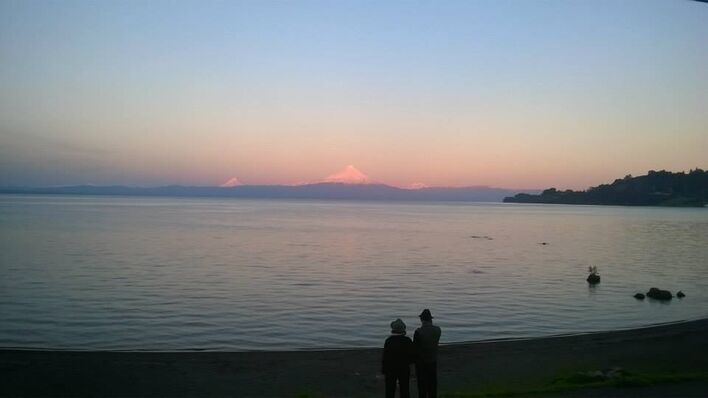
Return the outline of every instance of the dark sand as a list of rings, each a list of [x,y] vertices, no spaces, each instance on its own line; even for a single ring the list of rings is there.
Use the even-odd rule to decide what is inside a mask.
[[[380,355],[379,349],[278,352],[192,352],[182,353],[42,351],[0,350],[0,395],[7,396],[270,396],[383,396],[383,379],[378,375]],[[440,389],[444,394],[462,391],[473,393],[502,388],[522,391],[548,385],[552,380],[579,372],[616,367],[643,374],[669,374],[706,373],[708,369],[708,319],[634,330],[526,340],[448,345],[441,347],[439,361]],[[577,389],[539,395],[582,397],[631,396],[708,396],[708,379],[699,379],[675,383],[627,388],[606,387]]]

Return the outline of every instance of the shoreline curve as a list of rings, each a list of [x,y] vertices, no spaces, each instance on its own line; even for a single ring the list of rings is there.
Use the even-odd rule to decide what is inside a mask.
[[[260,397],[310,395],[319,396],[380,396],[383,392],[383,379],[380,373],[381,348],[307,351],[257,351],[235,352],[194,351],[186,352],[92,351],[61,351],[0,349],[0,371],[5,377],[0,386],[0,396],[246,396]],[[569,373],[618,367],[642,374],[679,374],[689,372],[708,374],[708,318],[624,330],[515,340],[469,342],[441,345],[439,351],[439,375],[441,392],[475,391],[493,386],[521,386],[547,383]],[[708,379],[688,386],[682,395],[691,396],[692,391],[703,393],[708,387]],[[661,396],[666,390],[650,389],[641,391],[641,396]]]

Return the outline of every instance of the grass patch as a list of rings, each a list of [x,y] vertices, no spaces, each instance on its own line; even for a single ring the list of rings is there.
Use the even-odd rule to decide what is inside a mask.
[[[605,387],[624,388],[641,387],[654,385],[694,381],[708,381],[708,372],[682,373],[647,373],[645,374],[623,371],[611,378],[592,372],[580,372],[557,378],[549,382],[536,386],[521,388],[510,388],[506,386],[491,386],[475,391],[463,391],[443,394],[442,397],[455,398],[495,398],[540,395],[552,393],[558,393],[580,389]]]
[[[296,394],[295,397],[298,398],[325,398],[323,397],[325,396],[318,392],[310,390],[305,390],[307,391],[302,391]]]

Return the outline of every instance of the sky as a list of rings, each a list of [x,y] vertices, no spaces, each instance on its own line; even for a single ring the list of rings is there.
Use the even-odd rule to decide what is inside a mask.
[[[155,185],[290,184],[320,181],[351,164],[374,181],[400,186],[459,186],[486,185],[510,188],[585,188],[631,174],[640,175],[652,169],[679,171],[708,165],[708,4],[682,0],[568,1],[242,1],[0,1],[0,185],[46,186],[79,184],[151,186]]]

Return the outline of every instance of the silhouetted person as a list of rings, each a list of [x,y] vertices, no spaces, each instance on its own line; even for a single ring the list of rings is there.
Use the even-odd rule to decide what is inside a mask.
[[[437,359],[438,345],[441,334],[441,329],[431,323],[433,318],[429,309],[424,309],[419,316],[422,324],[415,332],[413,341],[416,349],[416,373],[419,398],[437,398]]]
[[[406,336],[406,325],[401,319],[397,319],[391,323],[391,335],[386,339],[383,352],[382,361],[382,372],[385,376],[386,398],[394,398],[397,384],[400,386],[400,398],[409,398],[410,395],[409,390],[410,366],[414,359],[414,348],[413,343],[410,338]]]

